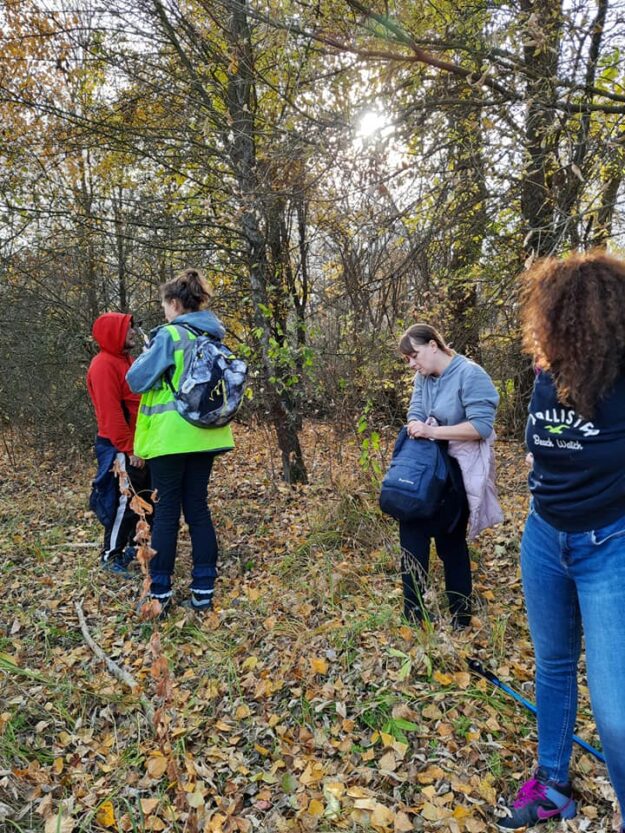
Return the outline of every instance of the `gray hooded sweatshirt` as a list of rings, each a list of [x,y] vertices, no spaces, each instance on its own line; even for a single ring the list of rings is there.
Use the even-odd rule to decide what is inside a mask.
[[[455,355],[449,365],[440,376],[424,376],[419,373],[415,375],[413,391],[408,411],[408,421],[415,420],[425,421],[429,416],[433,416],[439,425],[450,426],[469,421],[485,440],[492,432],[499,396],[491,379],[482,367],[461,355]]]

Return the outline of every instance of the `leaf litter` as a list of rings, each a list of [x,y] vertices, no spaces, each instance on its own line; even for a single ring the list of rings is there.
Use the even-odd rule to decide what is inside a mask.
[[[228,833],[259,831],[444,831],[476,833],[493,829],[492,807],[501,795],[512,795],[534,766],[535,720],[485,681],[467,674],[466,658],[473,655],[532,700],[533,655],[525,621],[518,565],[519,542],[527,501],[522,447],[510,442],[497,445],[500,489],[507,522],[483,534],[472,547],[477,609],[470,632],[457,636],[445,623],[440,564],[433,558],[429,603],[440,623],[419,631],[402,624],[396,526],[378,513],[369,479],[358,468],[358,449],[349,437],[342,440],[340,469],[336,464],[336,436],[327,426],[309,424],[304,431],[304,448],[314,448],[312,486],[292,488],[273,479],[275,447],[258,448],[254,430],[238,428],[238,450],[218,461],[208,494],[222,550],[215,609],[203,618],[176,606],[165,621],[142,620],[133,612],[141,592],[141,577],[124,582],[100,571],[95,548],[102,531],[85,507],[93,467],[88,459],[64,466],[22,452],[17,470],[4,458],[1,475],[12,487],[0,495],[3,594],[0,600],[0,828],[51,833],[99,830]],[[582,810],[568,830],[611,831],[614,799],[604,768],[590,756],[576,751],[572,768]],[[139,684],[136,691],[122,684],[85,643],[74,604],[81,604],[93,640],[110,660]],[[174,584],[183,599],[190,575],[189,534],[183,526]],[[577,733],[597,744],[586,688],[582,686]]]

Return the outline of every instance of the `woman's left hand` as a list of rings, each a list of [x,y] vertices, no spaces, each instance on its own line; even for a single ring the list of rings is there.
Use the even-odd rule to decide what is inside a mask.
[[[407,426],[407,432],[409,437],[416,438],[434,439],[434,426],[429,425],[419,420],[411,420]]]

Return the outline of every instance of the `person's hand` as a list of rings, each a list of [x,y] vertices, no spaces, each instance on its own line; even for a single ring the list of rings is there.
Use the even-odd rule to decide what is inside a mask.
[[[129,456],[129,462],[131,466],[141,469],[145,466],[145,460],[133,454]]]
[[[430,426],[423,422],[418,420],[411,420],[407,426],[407,432],[409,437],[414,438],[419,438],[434,439],[434,431],[433,433],[434,426]]]
[[[529,452],[526,456],[525,461],[526,465],[531,468],[532,466],[533,468],[534,458],[533,453]]]

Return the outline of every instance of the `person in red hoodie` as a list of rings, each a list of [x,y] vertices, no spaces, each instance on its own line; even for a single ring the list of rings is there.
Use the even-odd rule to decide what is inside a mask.
[[[92,334],[101,349],[90,364],[87,375],[87,388],[94,407],[97,424],[95,451],[98,463],[98,471],[92,485],[90,506],[104,527],[104,542],[101,558],[102,566],[109,571],[128,576],[127,568],[135,553],[133,545],[137,516],[130,507],[130,499],[120,492],[118,479],[112,471],[115,461],[127,471],[131,485],[137,493],[143,492],[142,497],[149,499],[149,473],[144,461],[133,453],[133,441],[140,396],[131,392],[124,378],[133,360],[130,353],[136,343],[137,335],[131,314],[109,312],[98,317],[93,325]]]

